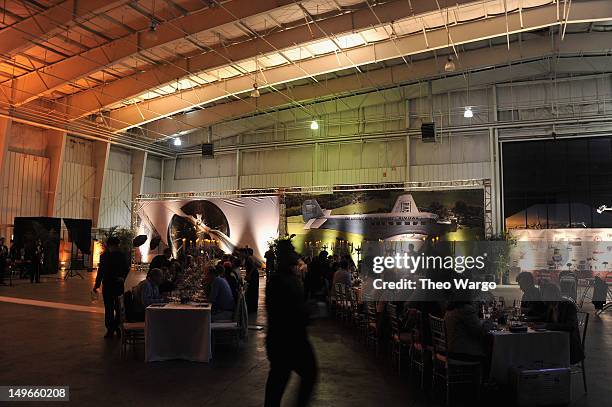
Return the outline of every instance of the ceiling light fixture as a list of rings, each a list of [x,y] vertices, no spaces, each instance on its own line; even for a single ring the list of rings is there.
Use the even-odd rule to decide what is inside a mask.
[[[157,20],[153,19],[151,19],[149,28],[146,32],[145,34],[145,38],[150,41],[156,41],[158,38],[157,31],[156,31],[159,24]]]
[[[261,97],[260,96],[260,90],[259,92],[257,83],[254,83],[253,85],[253,89],[250,94],[250,97],[255,98]]]
[[[449,55],[447,60],[444,66],[444,70],[447,72],[454,72],[456,68],[456,66],[453,58],[452,55]]]
[[[473,112],[471,107],[466,105],[464,113],[464,118],[472,118],[473,116]]]
[[[317,130],[319,127],[319,125],[317,121],[316,120],[312,120],[314,121],[311,121],[310,125],[310,129],[313,130]]]
[[[102,114],[103,113],[98,113],[100,114],[96,114],[94,118],[94,122],[98,124],[103,124],[104,122],[104,118]]]
[[[180,137],[175,137],[177,138],[174,138],[173,142],[174,146],[177,146],[178,147],[182,145],[182,139],[181,141]]]

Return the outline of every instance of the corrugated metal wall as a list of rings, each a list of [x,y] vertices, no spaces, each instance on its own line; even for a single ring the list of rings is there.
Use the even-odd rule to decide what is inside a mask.
[[[13,224],[14,217],[21,216],[46,216],[47,204],[47,195],[49,183],[49,167],[50,163],[49,158],[8,151],[0,179],[1,190],[0,199],[0,231],[3,236],[10,237],[12,228],[8,226]]]
[[[107,228],[115,226],[126,227],[130,227],[131,223],[131,204],[132,182],[133,178],[132,174],[120,171],[111,170],[107,170],[105,176],[103,187],[99,222],[98,225],[101,228]]]
[[[60,183],[60,192],[57,199],[56,205],[55,216],[60,217],[74,218],[93,219],[93,207],[95,195],[95,175],[96,169],[92,166],[63,161]]]

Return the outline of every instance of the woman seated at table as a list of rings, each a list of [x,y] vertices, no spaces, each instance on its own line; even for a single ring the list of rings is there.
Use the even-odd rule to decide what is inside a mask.
[[[549,330],[568,332],[570,337],[570,363],[574,364],[583,360],[585,356],[580,337],[580,333],[578,325],[577,310],[576,304],[572,301],[562,297],[558,286],[553,284],[546,284],[542,286],[542,298],[546,305],[545,328]]]
[[[448,353],[448,358],[465,361],[477,361],[483,363],[486,359],[484,340],[486,333],[490,330],[491,326],[488,321],[481,322],[478,316],[478,312],[477,308],[471,301],[465,300],[453,301],[448,303],[444,319],[446,324]]]
[[[235,304],[235,300],[230,287],[226,279],[222,277],[223,270],[223,266],[216,267],[210,266],[207,272],[214,276],[211,285],[210,294],[208,298],[212,308],[212,321],[227,320],[232,320]]]

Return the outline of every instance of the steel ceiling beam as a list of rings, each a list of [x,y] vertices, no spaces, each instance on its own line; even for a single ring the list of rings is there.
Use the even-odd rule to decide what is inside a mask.
[[[406,7],[405,0],[398,0],[373,5],[371,10],[366,8],[328,18],[317,22],[317,27],[302,25],[267,35],[263,38],[257,37],[232,45],[216,47],[213,52],[198,55],[188,59],[179,59],[170,64],[159,66],[92,89],[87,90],[63,99],[59,103],[73,106],[70,115],[74,117],[83,116],[119,102],[136,96],[156,87],[164,85],[178,78],[185,77],[187,72],[199,72],[228,65],[228,63],[251,59],[260,55],[288,48],[296,45],[324,39],[330,36],[348,33],[398,21],[416,14],[423,14],[437,9],[435,2],[420,2],[415,4],[415,8]],[[474,0],[463,0],[458,3],[468,3]]]
[[[352,49],[347,49],[340,53],[329,54],[266,70],[264,72],[267,83],[259,87],[270,86],[362,65],[448,47],[448,35],[446,29],[436,29],[423,34],[383,41]],[[110,113],[109,126],[116,131],[120,131],[147,123],[233,95],[244,93],[252,90],[252,78],[248,76],[241,76],[146,101],[115,110]],[[559,25],[565,23],[558,18],[556,5],[548,5],[503,16],[498,16],[449,27],[450,35],[454,44],[463,44],[506,35]],[[565,21],[570,24],[594,21],[612,20],[612,2],[603,0],[574,3],[571,14]],[[458,69],[465,69],[459,60]]]
[[[147,30],[129,34],[116,40],[91,49],[80,54],[62,60],[56,63],[32,72],[0,85],[11,91],[10,103],[14,106],[18,106],[38,98],[42,93],[58,88],[99,70],[107,66],[115,64],[126,58],[143,51],[184,39],[186,35],[192,35],[232,22],[237,18],[243,18],[271,11],[279,7],[292,4],[295,0],[232,0],[221,7],[209,8],[203,3],[201,9],[191,14],[179,17],[159,25],[156,30],[156,39],[146,35]],[[103,3],[105,0],[86,0]],[[0,99],[5,98],[0,91]]]
[[[88,15],[107,11],[120,5],[127,2],[127,0],[112,1],[106,0],[67,0],[53,6],[46,10],[25,19],[1,30],[0,31],[0,61],[4,59],[8,59],[11,55],[24,50],[32,45],[32,41],[52,35],[70,25],[72,21],[82,18]]]
[[[582,55],[609,49],[610,45],[610,33],[585,33],[583,34],[567,34],[564,41],[560,41],[558,36],[523,40],[521,44],[512,45],[508,52],[506,44],[469,51],[461,53],[461,70],[472,70],[486,67],[501,66],[518,62],[563,55]],[[410,66],[400,65],[337,78],[326,81],[326,89],[312,84],[292,87],[290,94],[292,98],[304,103],[329,96],[330,91],[340,94],[348,94],[376,88],[388,88],[400,84],[426,80],[445,74],[444,69],[445,60],[437,60],[433,58],[415,62]],[[257,101],[257,108],[251,103],[242,99],[179,115],[172,118],[166,118],[147,124],[146,129],[153,135],[171,135],[188,132],[222,122],[281,107],[287,107],[291,105],[284,95],[271,92],[260,95]]]

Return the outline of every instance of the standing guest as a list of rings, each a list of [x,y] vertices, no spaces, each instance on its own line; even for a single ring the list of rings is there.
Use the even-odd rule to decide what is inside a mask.
[[[352,278],[351,274],[348,270],[350,264],[345,260],[340,261],[338,270],[334,273],[332,285],[335,290],[336,284],[340,283],[340,284],[344,285],[349,290],[352,286]]]
[[[119,296],[123,294],[125,278],[129,272],[129,263],[126,256],[119,248],[120,240],[116,237],[112,236],[107,239],[106,245],[106,249],[100,257],[100,261],[93,291],[97,293],[101,284],[105,310],[105,324],[107,331],[104,337],[108,338],[112,337],[114,332],[120,335],[119,325],[120,319],[120,311]]]
[[[231,289],[232,294],[235,301],[238,299],[240,285],[239,280],[239,276],[235,272],[230,261],[223,262],[224,271],[223,272],[224,277],[228,283]]]
[[[163,282],[164,277],[162,270],[157,268],[149,271],[146,278],[133,288],[133,315],[135,316],[135,320],[144,321],[145,311],[147,307],[153,304],[165,302],[164,301],[160,293],[159,287]]]
[[[271,277],[266,287],[266,304],[268,327],[266,339],[266,347],[270,368],[266,385],[265,407],[279,407],[292,370],[301,377],[297,405],[301,407],[308,405],[313,392],[317,377],[318,368],[312,346],[309,341],[306,326],[310,317],[305,303],[302,285],[297,275],[297,264],[298,256],[289,240],[283,240],[277,244],[277,270]]]
[[[308,271],[304,279],[304,285],[305,297],[306,299],[325,298],[326,294],[326,288],[324,274],[323,275],[326,266],[324,264],[327,260],[327,255],[322,254],[314,258],[308,266]]]
[[[544,318],[544,309],[545,307],[541,300],[541,294],[534,282],[533,275],[529,272],[520,272],[516,279],[523,294],[521,301],[521,311],[526,316],[535,319],[540,319]]]
[[[31,270],[30,279],[30,283],[40,283],[40,277],[41,271],[43,267],[44,257],[44,248],[41,240],[39,238],[36,243],[34,255],[34,259]]]
[[[5,273],[7,270],[8,261],[9,255],[9,251],[6,245],[5,244],[5,239],[4,237],[0,237],[0,284],[4,285],[5,284],[4,279]]]
[[[235,305],[235,300],[228,281],[221,276],[224,270],[222,266],[214,267],[210,266],[209,271],[214,277],[211,284],[210,294],[208,298],[212,308],[212,321],[227,320],[231,320],[233,316],[233,312]]]
[[[165,267],[169,269],[170,267],[170,263],[172,259],[172,251],[169,247],[163,250],[163,254],[159,254],[154,257],[151,262],[149,266],[149,270],[156,268],[162,269]]]
[[[257,312],[258,308],[259,292],[259,270],[253,255],[253,251],[250,247],[245,250],[247,256],[245,260],[246,278],[247,282],[246,301],[247,308],[249,313]]]
[[[266,262],[266,280],[268,280],[270,276],[270,274],[274,271],[275,261],[275,256],[273,248],[272,244],[271,246],[270,244],[269,248],[264,255]]]

